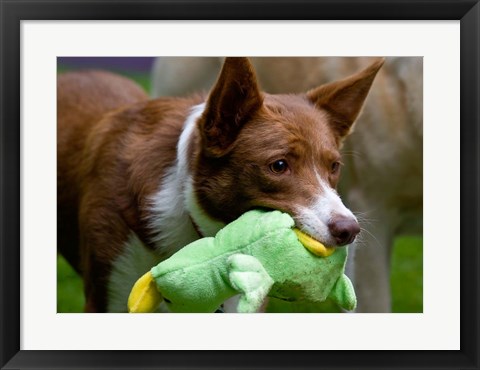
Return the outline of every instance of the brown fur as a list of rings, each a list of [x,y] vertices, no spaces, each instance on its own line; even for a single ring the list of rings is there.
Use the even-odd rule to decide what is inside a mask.
[[[171,164],[176,155],[175,150],[179,135],[190,106],[198,102],[199,98],[185,99],[159,99],[154,103],[147,101],[147,95],[133,82],[124,78],[104,72],[84,72],[60,75],[58,79],[58,135],[57,139],[58,225],[58,249],[83,276],[87,301],[86,310],[90,312],[106,311],[106,284],[112,260],[121,253],[130,230],[135,231],[142,241],[148,246],[148,230],[144,222],[147,197],[157,189],[165,168]]]
[[[83,156],[86,141],[92,129],[103,114],[139,100],[147,99],[145,93],[134,83],[122,77],[98,71],[89,71],[90,72],[64,74],[58,77],[57,88],[57,187],[58,219],[62,221],[58,223],[58,237],[59,249],[76,269],[80,270],[78,247],[78,206],[82,188],[81,184],[82,180],[81,172],[84,165]],[[108,79],[109,83],[104,85],[97,82]]]

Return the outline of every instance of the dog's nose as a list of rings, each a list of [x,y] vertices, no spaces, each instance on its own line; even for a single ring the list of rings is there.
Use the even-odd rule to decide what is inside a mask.
[[[355,219],[344,217],[336,217],[332,218],[328,224],[329,231],[336,241],[338,246],[343,246],[352,243],[360,231],[360,227],[358,223]]]

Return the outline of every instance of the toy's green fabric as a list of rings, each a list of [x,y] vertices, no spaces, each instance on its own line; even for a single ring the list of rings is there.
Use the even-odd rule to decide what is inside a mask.
[[[240,293],[238,312],[256,312],[261,306],[267,296],[287,301],[322,302],[329,298],[346,310],[353,310],[356,305],[355,293],[351,281],[343,274],[348,251],[346,247],[336,249],[334,253],[328,257],[320,257],[313,254],[302,245],[293,229],[294,221],[289,215],[278,211],[253,210],[246,213],[223,229],[214,237],[209,237],[198,240],[185,247],[168,259],[151,269],[151,273],[157,288],[171,312],[214,312],[225,300]],[[132,312],[143,312],[139,309]]]

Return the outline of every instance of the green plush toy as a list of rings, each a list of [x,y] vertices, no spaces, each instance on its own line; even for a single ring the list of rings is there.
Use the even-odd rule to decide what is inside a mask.
[[[328,248],[295,228],[293,219],[287,214],[277,211],[252,210],[248,212],[219,231],[215,237],[207,237],[196,241],[183,248],[171,257],[154,267],[136,282],[130,294],[128,305],[129,312],[153,312],[163,299],[171,312],[214,312],[227,299],[240,294],[237,312],[258,312],[267,296],[291,302],[319,303],[329,298],[346,310],[353,310],[356,305],[356,297],[352,284],[344,272],[347,255],[347,248]]]

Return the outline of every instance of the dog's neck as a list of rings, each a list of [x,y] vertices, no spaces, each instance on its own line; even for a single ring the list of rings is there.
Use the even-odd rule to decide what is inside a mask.
[[[185,206],[198,232],[203,236],[214,236],[225,224],[210,217],[200,206],[196,196],[193,177],[191,173],[187,170],[190,168],[189,163],[190,158],[188,157],[189,147],[192,143],[195,130],[197,130],[197,121],[202,114],[205,108],[205,103],[203,103],[193,107],[192,112],[185,122],[184,128],[180,137],[177,149],[177,160],[178,166],[186,168],[187,178],[185,185],[183,194],[185,202]]]
[[[211,236],[215,236],[218,231],[226,225],[222,222],[214,219],[209,216],[200,206],[195,194],[193,180],[191,176],[187,180],[184,191],[185,206],[188,211],[196,229],[200,236],[204,237]]]
[[[160,253],[173,254],[181,248],[200,237],[214,236],[225,224],[210,217],[200,206],[196,196],[193,175],[190,171],[189,147],[193,144],[194,133],[197,128],[197,121],[202,114],[205,107],[204,103],[193,107],[190,114],[186,120],[178,142],[176,162],[170,167],[163,180],[160,189],[152,198],[152,212],[151,227],[155,235],[153,241]]]

